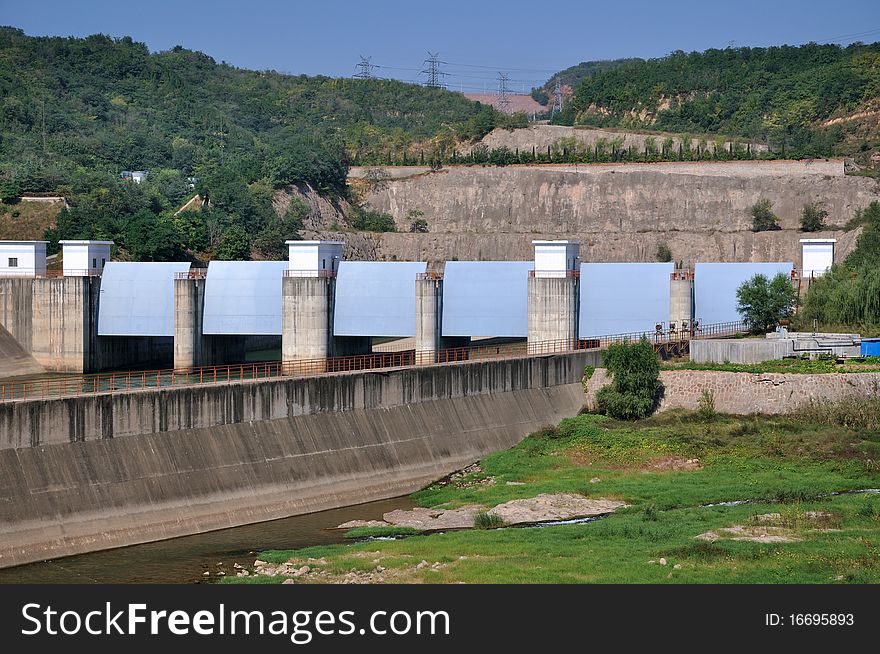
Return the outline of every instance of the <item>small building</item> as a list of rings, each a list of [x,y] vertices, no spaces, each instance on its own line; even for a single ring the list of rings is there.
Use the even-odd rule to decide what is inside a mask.
[[[16,276],[29,277],[42,276],[46,274],[46,241],[0,241],[0,276]]]
[[[323,274],[330,275],[335,274],[343,257],[343,241],[310,240],[312,241],[297,240],[285,241],[289,252],[288,261],[288,269],[294,276],[317,276]]]
[[[566,277],[579,270],[580,265],[579,246],[578,241],[560,240],[541,240],[532,242],[534,249],[534,276],[539,277]]]
[[[804,278],[809,278],[821,276],[830,269],[834,261],[834,252],[836,239],[827,239],[801,239],[800,241],[802,248],[802,273]]]
[[[138,184],[145,180],[147,176],[147,171],[131,171],[125,170],[120,173],[121,179],[133,181]]]
[[[110,251],[114,241],[80,240],[63,240],[59,242],[63,249],[63,276],[87,276],[100,275],[105,265],[110,259]]]

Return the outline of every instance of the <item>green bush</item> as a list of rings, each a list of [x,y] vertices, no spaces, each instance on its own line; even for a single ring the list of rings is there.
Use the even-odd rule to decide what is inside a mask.
[[[381,232],[392,232],[396,231],[396,226],[393,217],[389,214],[365,209],[361,207],[354,207],[351,221],[351,225],[354,229],[362,231]]]
[[[778,217],[772,212],[772,203],[768,198],[763,198],[749,209],[753,219],[752,231],[756,232],[777,230],[781,229],[778,223]]]
[[[714,393],[712,390],[704,389],[701,393],[698,403],[698,414],[701,419],[706,422],[713,421],[717,416],[715,405]]]
[[[596,400],[600,412],[617,419],[626,420],[634,420],[647,417],[655,410],[662,392],[662,385],[659,380],[659,361],[651,344],[644,337],[637,343],[619,343],[611,345],[603,354],[604,365],[613,378],[612,384],[604,387],[597,393]]]
[[[813,232],[822,230],[825,226],[824,221],[828,214],[820,202],[812,202],[804,205],[801,220],[801,230],[805,232]]]

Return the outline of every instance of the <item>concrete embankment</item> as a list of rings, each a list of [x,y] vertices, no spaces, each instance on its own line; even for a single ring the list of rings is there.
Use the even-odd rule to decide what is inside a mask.
[[[0,567],[223,528],[395,496],[412,491],[488,453],[511,446],[532,431],[576,413],[583,406],[582,373],[584,366],[598,364],[598,352],[582,352],[513,360],[451,364],[406,369],[340,374],[308,379],[273,380],[0,405]]]

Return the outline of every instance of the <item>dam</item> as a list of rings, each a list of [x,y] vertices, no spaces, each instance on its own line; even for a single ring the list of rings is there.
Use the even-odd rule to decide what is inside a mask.
[[[5,274],[0,280],[0,344],[6,353],[4,376],[33,368],[65,374],[59,377],[0,381],[0,567],[194,534],[408,494],[489,453],[508,448],[529,433],[577,413],[586,403],[581,379],[586,366],[599,366],[601,348],[613,341],[649,336],[657,348],[685,344],[692,338],[731,335],[742,327],[735,312],[735,284],[758,273],[792,275],[792,262],[698,264],[693,271],[676,270],[671,263],[581,263],[577,241],[534,241],[534,261],[448,262],[443,271],[429,270],[425,262],[343,262],[341,241],[292,241],[287,262],[212,262],[206,271],[183,263],[128,263],[103,260],[104,242],[69,243],[86,252],[86,260],[58,273]],[[246,366],[242,357],[250,342],[280,342],[282,361]],[[411,349],[383,355],[371,352],[375,337],[413,339]],[[155,362],[170,362],[174,368],[145,370]]]

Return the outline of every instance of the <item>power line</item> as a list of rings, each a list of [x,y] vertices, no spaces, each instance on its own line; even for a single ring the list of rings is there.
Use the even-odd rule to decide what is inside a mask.
[[[361,54],[360,61],[356,66],[358,71],[353,76],[354,78],[367,79],[375,79],[372,70],[378,66],[371,64],[371,57],[363,57]]]
[[[495,66],[491,66],[472,64],[448,62],[449,61],[441,61],[440,63],[449,66],[456,66],[478,68],[496,70],[503,67]],[[558,70],[548,69],[511,68],[504,67],[507,71],[518,72],[554,73],[559,72]]]
[[[841,39],[845,39],[857,37],[866,36],[877,33],[880,33],[880,28],[876,28],[868,30],[849,34],[841,35],[823,39],[815,40],[814,43],[824,43]]]

